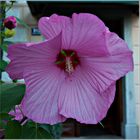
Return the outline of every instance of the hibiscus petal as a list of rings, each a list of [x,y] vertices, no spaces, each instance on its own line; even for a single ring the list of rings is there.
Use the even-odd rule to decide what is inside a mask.
[[[36,122],[41,123],[56,124],[56,123],[65,121],[66,119],[65,117],[59,114],[58,103],[59,90],[60,90],[61,84],[64,80],[65,78],[64,72],[63,72],[58,68],[57,67],[52,65],[53,66],[49,66],[47,69],[43,70],[38,70],[26,71],[24,75],[24,77],[26,85],[26,93],[22,102],[22,110],[25,116],[26,116],[30,119]]]
[[[105,45],[105,37],[104,33],[106,30],[106,28],[104,24],[99,18],[92,14],[74,14],[72,15],[72,19],[69,18],[64,16],[59,16],[55,14],[50,17],[42,17],[39,21],[39,28],[41,32],[47,39],[51,38],[55,36],[62,31],[62,48],[65,49],[71,49],[76,50],[83,56],[94,56],[107,55],[108,53],[107,47]]]
[[[59,51],[60,51],[61,45],[61,33],[54,38],[50,40],[42,42],[42,43],[33,44],[27,43],[10,45],[8,51],[8,56],[11,61],[6,70],[9,74],[12,79],[22,79],[23,77],[23,71],[30,68],[31,69],[40,69],[44,68],[53,63],[56,61],[56,57]]]
[[[108,30],[107,30],[105,34],[106,40],[106,44],[110,53],[110,55],[118,55],[124,53],[132,53],[132,52],[128,47],[127,43],[122,39],[115,33],[111,32]]]
[[[69,43],[70,45],[70,40],[71,36],[72,26],[71,19],[69,17],[63,16],[59,16],[55,14],[51,15],[53,16],[47,17],[43,17],[39,20],[39,24],[38,25],[39,29],[43,35],[44,35],[46,39],[48,39],[52,38],[61,32],[62,32],[62,37],[63,35],[62,40],[63,48],[68,48]]]
[[[104,33],[106,30],[106,28],[104,24],[99,18],[92,14],[80,13],[82,14],[74,14],[73,13],[72,18],[73,29],[70,47],[72,49],[76,49],[81,56],[95,56],[106,55],[108,54],[108,50],[106,45],[105,44],[105,37]]]
[[[93,87],[97,90],[96,91],[102,92],[106,90],[110,85],[130,71],[134,70],[133,69],[133,65],[132,52],[128,49],[127,44],[114,33],[112,33],[108,32],[106,35],[106,42],[110,52],[110,55],[108,56],[97,57],[91,58],[80,58],[82,70],[83,70],[87,73],[88,77],[91,77],[92,81],[96,86]]]
[[[73,79],[69,80],[69,79],[63,83],[60,93],[59,100],[59,106],[60,114],[68,118],[73,118],[82,123],[91,124],[95,124],[102,120],[106,115],[109,108],[113,101],[115,94],[115,83],[112,83],[112,84],[107,90],[102,93],[100,93],[93,88],[94,84],[90,83],[90,77],[87,79],[84,74],[80,71],[80,68],[77,68],[77,74],[74,74],[71,78]]]

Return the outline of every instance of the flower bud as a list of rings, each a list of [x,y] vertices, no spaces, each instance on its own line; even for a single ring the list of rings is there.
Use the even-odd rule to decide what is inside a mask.
[[[9,38],[14,36],[16,32],[14,31],[16,30],[12,30],[6,29],[4,33],[5,37]]]
[[[7,17],[4,21],[4,26],[9,29],[12,29],[16,27],[17,25],[16,18],[14,16],[11,16]]]

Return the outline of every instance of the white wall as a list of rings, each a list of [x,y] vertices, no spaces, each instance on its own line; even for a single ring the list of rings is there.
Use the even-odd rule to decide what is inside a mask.
[[[139,17],[135,15],[132,15],[132,41],[133,49],[134,65],[134,83],[136,99],[136,109],[137,117],[137,121],[139,125],[139,137],[140,135],[140,28]]]

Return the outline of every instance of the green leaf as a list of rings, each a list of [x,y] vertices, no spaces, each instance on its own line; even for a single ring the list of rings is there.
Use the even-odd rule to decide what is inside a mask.
[[[7,121],[11,119],[10,115],[7,113],[0,113],[0,120],[7,120]]]
[[[6,66],[7,68],[8,63],[6,61],[2,60],[0,60],[0,70],[5,71]]]
[[[60,123],[53,125],[52,126],[51,132],[53,136],[55,139],[59,139],[61,137],[62,131],[62,124]]]
[[[0,80],[0,84],[4,83],[4,81],[2,80]]]
[[[4,128],[2,129],[6,128],[7,124],[7,123],[11,118],[9,114],[7,113],[0,113],[0,128]]]
[[[62,133],[62,125],[63,124],[59,123],[54,125],[45,124],[41,124],[38,126],[44,129],[48,132],[56,139],[60,138]]]
[[[11,41],[4,41],[2,45],[0,45],[0,47],[3,51],[7,52],[9,44],[10,45],[15,43]]]
[[[51,133],[51,125],[47,124],[39,124],[38,128],[39,127],[40,127],[47,131],[49,133]]]
[[[28,122],[28,126],[31,127],[36,127],[36,123],[30,120]]]
[[[25,92],[25,85],[23,84],[19,84],[11,83],[13,84],[2,83],[4,84],[0,84],[0,93],[1,101],[0,105],[1,105],[0,113],[2,113],[9,112],[15,105],[20,104],[21,101]]]
[[[14,42],[10,41],[4,41],[4,44],[11,45],[9,44],[14,44]]]
[[[0,129],[5,129],[6,125],[7,125],[4,120],[0,120]]]
[[[22,128],[22,127],[19,122],[15,121],[9,121],[7,124],[7,126],[5,132],[5,138],[8,139],[20,139]]]
[[[29,127],[27,124],[22,127],[22,132],[21,139],[51,139],[52,137],[49,133],[42,128],[38,127],[36,123],[36,127]]]
[[[0,47],[3,51],[7,52],[8,48],[8,44],[9,45],[14,43],[11,41],[4,41],[2,45],[0,45]]]
[[[22,25],[28,29],[30,28],[25,22],[17,17],[15,17],[18,23]]]
[[[8,46],[6,44],[2,44],[1,46],[0,44],[0,47],[3,51],[7,52]]]
[[[38,128],[36,133],[36,137],[34,138],[39,139],[52,139],[51,133],[50,135],[48,132],[41,128]]]

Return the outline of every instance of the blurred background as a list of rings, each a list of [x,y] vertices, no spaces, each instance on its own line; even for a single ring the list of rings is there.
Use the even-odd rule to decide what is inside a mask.
[[[43,38],[40,34],[37,23],[39,19],[43,16],[49,16],[55,13],[60,15],[71,16],[73,12],[80,13],[84,12],[88,13],[92,13],[96,15],[103,20],[111,32],[115,32],[128,43],[129,49],[133,50],[134,64],[134,71],[129,73],[127,76],[122,78],[117,81],[116,88],[116,95],[115,100],[112,105],[106,117],[102,122],[104,129],[100,124],[94,125],[89,125],[81,124],[72,119],[68,119],[63,125],[63,129],[62,138],[116,138],[130,138],[135,139],[139,137],[140,133],[139,126],[140,128],[140,50],[139,31],[140,27],[139,22],[139,1],[110,1],[106,0],[102,1],[86,0],[88,1],[80,0],[75,0],[71,1],[67,0],[57,1],[59,0],[35,1],[27,1],[23,0],[15,3],[13,9],[9,10],[6,16],[14,15],[14,16],[18,17],[28,24],[30,28],[26,28],[20,25],[17,26],[16,31],[16,35],[12,38],[8,39],[8,41],[21,42],[37,42],[43,40]],[[2,80],[9,82],[12,82],[6,72],[2,72]],[[6,56],[8,54],[4,53],[3,58],[4,60],[9,61]],[[18,82],[24,82],[23,80]]]

